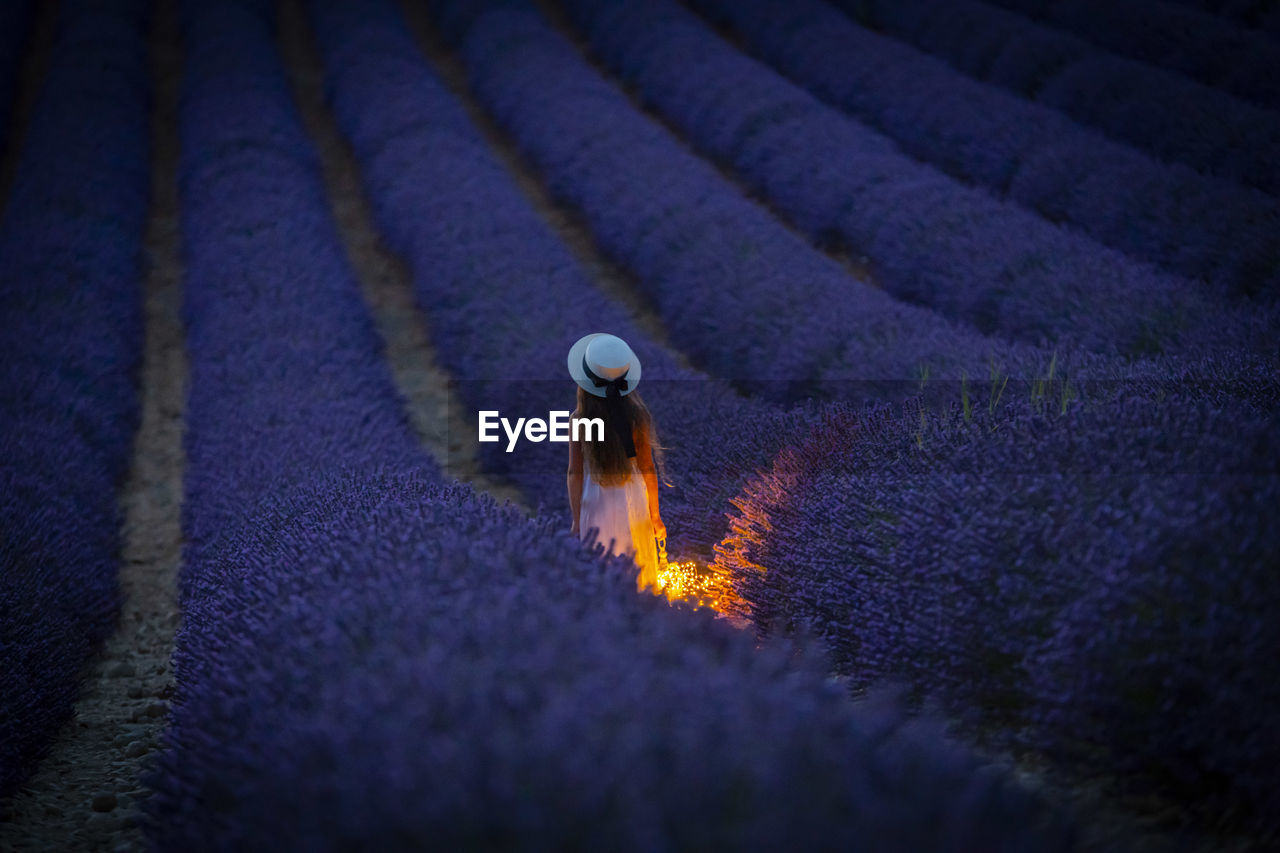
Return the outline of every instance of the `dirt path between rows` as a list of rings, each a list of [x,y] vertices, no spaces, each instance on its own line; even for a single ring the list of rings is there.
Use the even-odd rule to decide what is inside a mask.
[[[383,244],[361,182],[360,170],[325,101],[323,68],[300,0],[284,0],[280,5],[279,32],[281,54],[290,74],[296,104],[321,161],[327,194],[348,257],[383,340],[388,362],[420,443],[439,461],[446,475],[469,483],[503,501],[510,501],[528,513],[527,503],[515,487],[484,472],[475,457],[470,422],[463,419],[463,407],[452,400],[451,378],[437,361],[425,320],[414,299],[411,273],[406,264]]]
[[[182,539],[180,510],[185,456],[182,441],[187,362],[180,313],[182,280],[177,217],[177,103],[181,65],[175,11],[164,1],[157,2],[151,39],[154,97],[152,120],[152,207],[145,241],[147,269],[144,285],[145,342],[140,384],[141,417],[128,476],[120,497],[123,519],[120,583],[124,601],[116,630],[87,669],[73,720],[66,725],[30,781],[8,804],[12,821],[0,824],[0,848],[9,851],[135,850],[141,848],[141,831],[135,820],[137,802],[147,794],[138,780],[163,728],[172,686],[170,657],[179,620],[177,585]]]

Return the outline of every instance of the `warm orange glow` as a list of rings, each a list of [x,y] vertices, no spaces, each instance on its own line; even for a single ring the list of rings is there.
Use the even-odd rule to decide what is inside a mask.
[[[806,479],[825,470],[825,460],[834,445],[850,441],[862,424],[862,414],[837,410],[803,432],[798,443],[782,448],[767,468],[758,471],[744,482],[739,493],[728,500],[732,508],[725,537],[713,547],[714,561],[707,565],[694,560],[666,562],[665,540],[660,540],[658,552],[657,591],[666,594],[669,600],[691,602],[698,607],[709,607],[738,627],[749,627],[753,616],[752,607],[737,594],[740,584],[767,574],[768,568],[759,562],[774,531],[775,524],[788,524],[787,508],[793,496],[802,490]]]
[[[672,562],[660,561],[658,572],[658,589],[672,601],[684,601],[699,607],[711,608],[735,621],[739,621],[731,609],[731,602],[734,597],[728,584],[716,569],[694,560]]]
[[[737,595],[735,579],[766,574],[767,569],[755,560],[773,530],[775,507],[786,506],[803,475],[816,467],[810,447],[812,438],[798,448],[787,447],[780,452],[768,469],[759,471],[744,484],[740,493],[728,500],[735,511],[730,517],[727,536],[713,547],[716,556],[710,565],[702,565],[692,561],[675,563],[667,567],[659,560],[659,587],[673,600],[694,600],[697,606],[711,607],[734,625],[745,628],[750,626],[751,607]],[[820,445],[815,452],[823,452]]]
[[[658,573],[658,587],[671,599],[680,599],[701,598],[709,592],[709,574],[699,571],[699,566],[695,561],[672,562],[660,567]]]

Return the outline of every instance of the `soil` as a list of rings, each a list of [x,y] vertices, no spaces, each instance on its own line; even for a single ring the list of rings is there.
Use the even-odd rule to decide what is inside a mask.
[[[320,156],[327,193],[348,256],[383,341],[388,362],[414,428],[424,447],[438,460],[448,475],[530,511],[521,494],[509,484],[484,473],[471,453],[475,444],[462,438],[473,434],[473,426],[462,418],[462,407],[451,403],[451,380],[435,357],[425,319],[414,300],[411,273],[406,264],[386,247],[379,236],[352,151],[341,135],[324,99],[323,70],[300,0],[286,0],[280,4],[280,48],[291,77],[296,102],[305,127]]]

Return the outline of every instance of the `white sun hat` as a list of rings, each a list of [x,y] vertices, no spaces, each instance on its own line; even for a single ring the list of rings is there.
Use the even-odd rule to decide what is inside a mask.
[[[635,389],[641,377],[641,364],[633,351],[621,338],[607,333],[592,333],[581,338],[570,349],[567,359],[568,371],[578,385],[595,396],[605,397],[615,388],[619,396],[625,396]]]

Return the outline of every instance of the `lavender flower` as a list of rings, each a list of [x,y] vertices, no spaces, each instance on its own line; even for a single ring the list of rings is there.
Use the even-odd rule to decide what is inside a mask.
[[[553,194],[582,212],[604,250],[636,274],[674,334],[707,372],[732,379],[790,381],[809,394],[830,393],[841,381],[908,380],[922,374],[954,377],[983,371],[992,356],[1024,376],[1048,362],[1045,352],[987,339],[920,307],[907,305],[854,278],[747,199],[707,163],[690,154],[670,133],[645,117],[577,55],[572,46],[530,11],[499,6],[474,18],[460,48],[479,98],[543,172]],[[781,161],[773,176],[779,186],[793,185],[796,172],[825,169],[832,164],[818,158]],[[821,204],[838,206],[846,196],[832,173],[832,190],[822,195]],[[469,17],[444,3],[444,20]],[[731,97],[732,87],[718,87],[717,93]],[[823,188],[825,181],[798,183]]]
[[[1274,193],[1280,188],[1273,155],[1280,130],[1280,116],[1195,82],[1177,74],[1095,48],[1083,40],[1015,14],[974,0],[911,0],[901,3],[836,0],[836,4],[869,26],[909,42],[956,65],[969,74],[1004,87],[1059,110],[1083,124],[1141,148],[1162,159],[1185,163],[1202,171],[1252,183]],[[1123,93],[1124,108],[1117,108],[1117,93]]]
[[[186,585],[204,572],[200,551],[205,544],[227,534],[256,502],[322,472],[434,466],[416,443],[382,354],[381,345],[330,216],[316,155],[298,119],[283,66],[274,50],[270,10],[226,5],[188,8],[184,15],[188,60],[180,119],[184,143],[180,167],[186,276],[184,313],[191,367],[187,417],[184,525],[188,537]]]
[[[463,489],[412,477],[335,478],[272,500],[210,559],[208,586],[190,599],[179,639],[179,696],[147,801],[150,841],[160,850],[271,846],[285,849],[514,847],[559,850],[582,843],[609,849],[727,849],[866,844],[893,849],[1073,849],[1075,833],[1065,816],[942,736],[938,720],[911,720],[891,697],[851,707],[820,658],[780,643],[763,647],[706,613],[668,606],[663,598],[637,595],[625,560],[598,560],[547,521],[527,520]]]
[[[1279,216],[1275,199],[1255,190],[1197,174],[1187,165],[1162,163],[1145,153],[1081,126],[1057,110],[965,76],[952,67],[893,39],[869,31],[819,0],[802,0],[783,9],[763,2],[730,3],[702,0],[694,5],[715,22],[731,26],[753,52],[817,95],[891,137],[906,153],[938,166],[949,174],[985,186],[1057,222],[1073,225],[1095,240],[1183,276],[1206,277],[1247,290],[1260,288],[1280,266],[1280,252],[1275,239]],[[1266,187],[1280,182],[1265,124],[1250,125],[1258,138],[1253,146],[1231,145],[1232,160],[1239,169],[1225,177]],[[1012,33],[967,33],[951,7],[932,11],[940,36],[954,26],[966,33],[962,44],[974,48],[974,57],[946,54],[959,68],[972,73],[988,54],[984,39],[1014,38]],[[1058,236],[1053,257],[1090,253],[1089,241]],[[1171,282],[1135,270],[1130,278],[1151,280],[1147,287],[1189,289],[1189,282]],[[1117,292],[1115,285],[1104,285],[1108,274],[1084,273],[1102,291]],[[929,30],[915,40],[923,49],[937,51]],[[1116,109],[1131,109],[1138,93],[1126,91]],[[1130,83],[1117,78],[1109,92],[1123,92]],[[1239,157],[1246,149],[1269,153],[1258,158]],[[1071,68],[1084,69],[1087,61],[1078,58]],[[962,257],[947,266],[962,269]]]
[[[1054,757],[1067,777],[1103,776],[1126,790],[1154,791],[1199,814],[1230,807],[1259,832],[1274,832],[1274,791],[1264,781],[1280,754],[1268,720],[1278,696],[1267,673],[1278,637],[1267,614],[1280,602],[1273,571],[1275,536],[1266,532],[1280,465],[1275,441],[1280,400],[1274,357],[1202,362],[1182,375],[1082,389],[1082,399],[1063,413],[1024,398],[977,395],[969,411],[956,407],[940,414],[911,406],[867,412],[831,407],[826,424],[780,455],[774,466],[746,489],[717,562],[762,637],[805,629],[819,636],[856,689],[901,677],[920,695],[935,695],[971,735],[1002,746],[1018,745]],[[1244,380],[1234,391],[1217,381],[1234,376]]]

